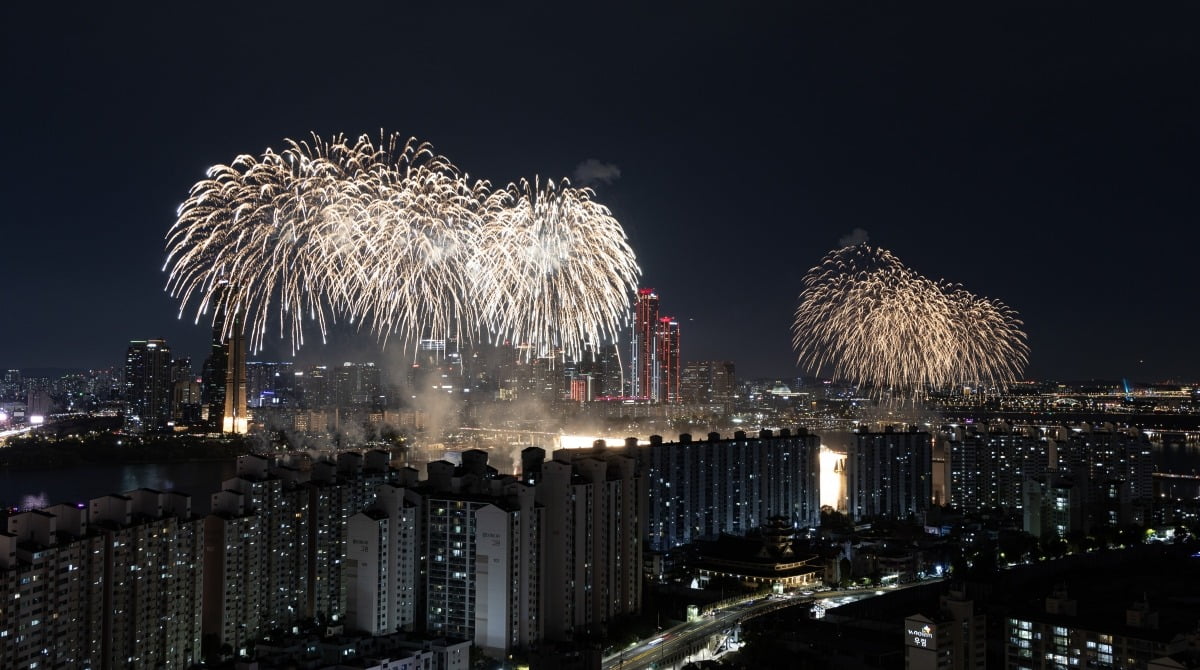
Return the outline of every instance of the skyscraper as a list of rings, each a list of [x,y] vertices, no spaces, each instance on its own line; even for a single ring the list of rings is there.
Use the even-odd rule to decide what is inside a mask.
[[[227,360],[225,379],[224,408],[222,422],[222,432],[243,434],[248,432],[248,416],[246,392],[246,361],[244,336],[240,317],[235,315],[233,325],[225,341]]]
[[[725,405],[727,410],[733,401],[735,387],[734,364],[728,361],[689,361],[684,367],[681,375],[680,390],[681,403]]]
[[[653,288],[642,288],[637,293],[632,341],[630,388],[630,396],[637,398],[653,399],[655,386],[655,347],[657,339],[656,335],[659,317],[659,299]]]
[[[680,333],[679,324],[674,317],[661,317],[656,331],[657,379],[655,400],[669,404],[677,404],[681,402],[680,391],[681,364],[680,359]]]
[[[226,377],[229,357],[224,337],[224,315],[218,315],[214,320],[212,332],[210,355],[204,361],[202,371],[202,386],[201,393],[207,425],[210,432],[218,432],[222,430],[225,405]]]
[[[659,298],[652,288],[643,288],[638,291],[633,329],[630,384],[630,396],[662,403],[674,404],[681,402],[680,389],[681,369],[679,341],[680,335],[679,322],[673,317],[659,317]]]
[[[304,408],[311,409],[325,408],[333,404],[331,389],[331,380],[329,371],[327,366],[319,365],[312,365],[304,373],[297,372],[297,390],[300,395],[301,403]]]
[[[187,356],[183,357],[172,361],[172,373],[171,380],[173,383],[182,380],[191,380],[193,377],[191,358]]]
[[[247,391],[247,400],[250,407],[270,407],[289,406],[293,404],[295,395],[296,376],[291,362],[265,362],[255,361],[246,363]]]
[[[600,362],[602,381],[602,388],[598,395],[615,397],[624,395],[624,371],[617,344],[607,344],[603,346]]]
[[[164,340],[139,340],[130,342],[127,352],[125,367],[125,430],[133,432],[158,432],[166,430],[171,417],[172,386],[171,381],[172,365],[170,349]]]
[[[346,362],[340,368],[336,368],[335,373],[336,405],[342,409],[376,407],[382,407],[384,403],[381,375],[380,369],[373,362],[363,363]]]

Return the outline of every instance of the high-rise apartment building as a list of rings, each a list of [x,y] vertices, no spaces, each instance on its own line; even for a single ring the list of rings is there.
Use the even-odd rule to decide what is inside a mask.
[[[1086,480],[1078,481],[1048,474],[1045,478],[1033,478],[1023,482],[1023,526],[1025,531],[1039,538],[1052,537],[1065,537],[1069,534],[1085,531],[1085,499],[1088,486]]]
[[[714,538],[723,533],[742,535],[763,525],[770,517],[781,516],[794,525],[814,525],[819,522],[820,508],[819,438],[802,429],[796,432],[785,429],[776,434],[766,429],[753,438],[740,431],[731,439],[722,439],[719,434],[711,433],[706,441],[693,441],[690,435],[681,435],[678,442],[665,443],[660,436],[651,436],[650,446],[632,447],[637,455],[639,475],[647,480],[647,535],[650,550],[663,551],[704,538]]]
[[[347,520],[361,508],[353,508],[352,484],[338,476],[336,462],[318,461],[312,464],[310,481],[306,485],[309,495],[308,559],[309,571],[309,594],[305,615],[326,621],[347,611],[347,593],[343,570],[346,551]]]
[[[1116,429],[1110,425],[1015,425],[1002,423],[946,426],[938,436],[934,462],[935,490],[949,503],[962,510],[1004,509],[1024,512],[1030,532],[1040,534],[1062,528],[1085,532],[1098,525],[1123,525],[1142,522],[1151,505],[1153,468],[1149,440],[1136,429]],[[1071,508],[1050,509],[1069,497]],[[1031,500],[1035,509],[1026,508]]]
[[[265,519],[248,506],[246,494],[235,491],[220,491],[212,495],[212,511],[205,521],[202,627],[205,636],[215,636],[221,644],[228,644],[238,658],[244,654],[247,643],[263,629],[262,622],[264,616],[260,583],[265,569],[267,548],[263,540]]]
[[[348,550],[344,563],[347,586],[347,626],[378,636],[402,628],[403,614],[396,606],[396,587],[414,583],[416,576],[400,572],[395,564],[401,545],[393,536],[393,523],[385,511],[378,509],[368,509],[351,516],[347,522]]]
[[[964,427],[959,425],[950,430],[943,443],[944,463],[940,463],[946,470],[947,501],[957,509],[973,512],[983,510],[1009,509],[1014,511],[1023,509],[1023,489],[1026,481],[1032,478],[1044,478],[1049,472],[1051,447],[1044,437],[1017,430],[1005,423],[993,426]]]
[[[200,661],[200,605],[203,574],[201,531],[203,521],[191,514],[189,496],[143,489],[93,499],[86,505],[61,505],[8,517],[8,533],[0,533],[0,614],[0,668],[96,668],[141,667],[188,668]]]
[[[889,426],[884,432],[874,433],[864,429],[856,430],[845,464],[847,484],[847,513],[854,519],[877,517],[902,518],[915,515],[919,518],[931,506],[932,490],[932,446],[930,433],[913,431],[896,431]]]
[[[549,639],[570,640],[576,635],[599,634],[614,617],[640,612],[641,607],[641,573],[645,491],[643,479],[636,475],[636,455],[613,449],[580,450],[565,449],[554,452],[554,460],[540,464],[530,463],[525,466],[541,474],[535,489],[537,502],[543,507],[545,534],[542,569],[545,634]],[[532,459],[537,452],[532,452],[526,456]]]
[[[541,587],[543,514],[532,487],[510,476],[501,477],[487,463],[487,452],[472,450],[463,453],[461,467],[444,460],[428,464],[429,479],[421,485],[421,552],[426,563],[417,586],[418,614],[425,634],[470,639],[492,657],[506,658],[514,649],[531,647],[541,641],[543,628]]]
[[[1082,424],[1063,431],[1067,438],[1058,444],[1058,469],[1061,474],[1067,475],[1077,483],[1087,483],[1083,494],[1085,510],[1084,530],[1103,524],[1119,525],[1142,522],[1153,497],[1151,446],[1147,437],[1135,428],[1119,429],[1107,424],[1096,425]]]
[[[541,532],[540,511],[534,508],[533,489],[513,481],[510,490],[500,496],[483,493],[461,494],[439,491],[439,485],[423,499],[423,517],[424,549],[427,562],[423,582],[425,630],[429,634],[471,639],[490,654],[503,658],[513,649],[527,646],[540,640],[542,628],[539,607],[537,572],[541,564],[538,555]]]
[[[365,631],[374,635],[387,634],[398,630],[413,631],[417,624],[417,601],[420,560],[420,494],[393,483],[379,486],[377,500],[369,508],[350,517],[347,523],[347,547],[345,559],[345,579],[347,587],[347,623],[352,629]]]
[[[1174,635],[1159,628],[1158,614],[1142,593],[1136,594],[1140,599],[1127,606],[1124,612],[1117,611],[1108,603],[1081,604],[1067,594],[1066,586],[1059,586],[1046,598],[1042,608],[1026,607],[1011,611],[1005,625],[1005,668],[1013,669],[1090,668],[1145,668],[1152,661],[1187,648],[1187,636]],[[1187,666],[1169,661],[1165,667],[1182,668]]]
[[[89,501],[88,517],[91,532],[104,538],[104,612],[103,638],[106,644],[100,667],[165,667],[186,668],[200,659],[201,624],[203,521],[191,514],[189,495],[140,489],[119,495],[109,495]]]
[[[265,572],[261,574],[258,586],[262,593],[262,602],[267,614],[265,623],[272,628],[294,622],[302,616],[307,602],[308,553],[307,546],[309,525],[308,492],[300,484],[298,470],[284,466],[271,467],[271,459],[251,454],[238,457],[237,476],[223,483],[223,490],[243,493],[247,509],[263,518],[263,532],[259,540],[266,548]]]
[[[171,381],[172,367],[171,352],[165,340],[132,340],[127,350],[125,365],[124,399],[125,405],[125,430],[132,432],[161,432],[167,430],[171,419],[171,405],[173,386]]]
[[[475,585],[474,641],[487,654],[497,658],[505,658],[518,649],[527,649],[538,644],[543,637],[542,584],[541,570],[545,567],[541,555],[544,529],[542,510],[535,505],[533,489],[519,482],[508,481],[493,502],[477,510],[475,516],[474,554],[476,558],[474,579]]]
[[[256,455],[245,455],[238,458],[236,477],[223,482],[223,490],[212,496],[212,513],[206,520],[204,607],[204,633],[218,635],[222,644],[236,645],[272,629],[292,624],[304,617],[309,601],[309,540],[310,536],[309,491],[299,482],[299,471],[284,467],[272,468],[269,458]]]

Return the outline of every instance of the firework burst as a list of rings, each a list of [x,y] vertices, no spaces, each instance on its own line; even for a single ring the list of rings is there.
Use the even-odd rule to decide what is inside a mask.
[[[572,188],[565,179],[560,183],[523,180],[506,188],[503,206],[489,216],[476,249],[478,253],[475,293],[485,308],[484,318],[489,327],[510,341],[533,343],[530,355],[543,357],[559,347],[570,358],[578,360],[583,343],[597,343],[606,338],[615,338],[628,308],[628,297],[634,293],[639,272],[623,230],[607,208],[593,201],[590,189]]]
[[[999,301],[978,297],[956,285],[932,281],[911,270],[888,251],[862,244],[835,250],[807,273],[793,325],[793,345],[801,363],[818,371],[828,367],[834,376],[881,394],[888,390],[918,397],[928,388],[941,388],[960,383],[976,383],[1002,387],[1014,381],[1027,362],[1028,350],[1016,313]]]
[[[370,330],[384,340],[393,334],[406,343],[490,331],[543,352],[559,348],[576,355],[584,342],[615,334],[626,315],[639,270],[620,226],[606,208],[592,201],[590,191],[563,184],[521,182],[494,192],[486,181],[472,181],[427,144],[385,135],[376,142],[363,135],[353,142],[341,135],[326,141],[314,135],[311,142],[287,141],[283,151],[266,150],[261,156],[241,155],[229,164],[215,166],[192,188],[167,236],[167,290],[180,301],[181,317],[194,301],[196,322],[208,315],[226,314],[226,330],[245,322],[251,350],[258,351],[274,323],[281,339],[290,339],[293,352],[303,345],[305,324],[314,322],[324,340],[329,325],[342,320]]]

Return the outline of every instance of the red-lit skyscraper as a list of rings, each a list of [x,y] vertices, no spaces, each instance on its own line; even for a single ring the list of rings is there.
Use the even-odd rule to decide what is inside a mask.
[[[656,399],[656,380],[658,376],[656,368],[656,335],[659,317],[659,299],[652,288],[643,288],[638,291],[636,303],[632,339],[630,387],[630,396],[638,398]]]
[[[672,317],[659,317],[659,298],[652,288],[643,288],[638,291],[635,314],[632,343],[630,396],[658,402],[674,404],[680,402],[680,376],[681,368],[679,342],[679,323]]]
[[[660,317],[658,325],[656,343],[658,371],[657,401],[669,404],[676,404],[680,402],[680,381],[681,365],[679,353],[680,332],[678,323],[674,317]]]

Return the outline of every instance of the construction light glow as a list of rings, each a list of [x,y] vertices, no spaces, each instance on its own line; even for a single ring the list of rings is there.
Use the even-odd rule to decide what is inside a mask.
[[[844,463],[845,455],[822,446],[819,453],[820,481],[820,506],[828,506],[838,509],[843,499],[844,482],[842,468]]]

